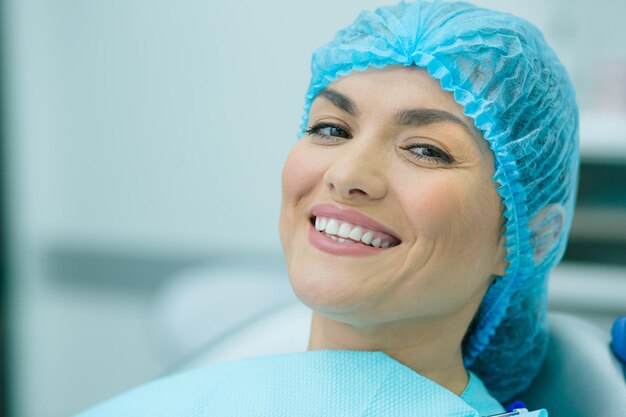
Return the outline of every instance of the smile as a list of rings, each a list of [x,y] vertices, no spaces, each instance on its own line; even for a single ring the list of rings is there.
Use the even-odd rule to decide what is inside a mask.
[[[315,229],[323,234],[327,237],[340,243],[356,242],[376,248],[386,248],[396,246],[399,242],[395,242],[384,234],[379,232],[373,231],[359,225],[355,225],[332,217],[315,217]]]
[[[308,240],[310,244],[322,251],[335,255],[365,257],[379,254],[399,245],[401,241],[392,229],[361,212],[351,208],[344,208],[333,204],[324,203],[314,205],[309,212],[309,227]]]

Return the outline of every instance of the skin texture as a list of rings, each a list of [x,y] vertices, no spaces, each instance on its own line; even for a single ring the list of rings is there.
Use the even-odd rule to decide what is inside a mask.
[[[389,66],[382,69],[372,68],[343,77],[328,85],[327,90],[349,99],[353,108],[347,111],[322,92],[314,101],[309,114],[309,132],[294,146],[285,163],[282,179],[283,198],[280,221],[280,233],[291,283],[296,295],[314,311],[309,350],[332,349],[382,351],[400,362],[458,394],[465,390],[468,378],[462,362],[461,341],[494,275],[503,275],[506,268],[501,201],[492,178],[494,167],[493,155],[469,118],[464,116],[462,107],[423,70],[412,67]],[[359,257],[330,254],[311,245],[308,240],[312,207],[321,202],[359,211],[389,228],[402,242],[397,246],[386,249],[373,256]],[[398,124],[397,113],[407,109],[427,109],[449,112],[464,124],[436,119],[428,123]]]

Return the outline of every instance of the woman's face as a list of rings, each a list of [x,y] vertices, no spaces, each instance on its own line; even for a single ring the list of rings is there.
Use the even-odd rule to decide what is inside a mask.
[[[494,275],[503,275],[506,268],[500,197],[492,180],[494,165],[492,153],[461,107],[423,69],[389,66],[354,73],[336,80],[317,96],[310,109],[308,131],[289,153],[282,176],[283,197],[280,222],[280,234],[292,287],[301,300],[319,314],[350,324],[363,326],[407,319],[432,321],[461,314],[472,316]]]

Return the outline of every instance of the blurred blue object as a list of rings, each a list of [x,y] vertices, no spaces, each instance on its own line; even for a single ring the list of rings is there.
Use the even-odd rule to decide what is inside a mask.
[[[615,320],[613,324],[611,332],[612,338],[611,344],[613,351],[617,357],[621,360],[624,365],[626,365],[626,316],[623,316]]]

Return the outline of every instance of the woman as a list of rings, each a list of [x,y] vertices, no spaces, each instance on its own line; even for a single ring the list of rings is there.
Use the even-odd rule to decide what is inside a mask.
[[[418,1],[366,12],[313,55],[312,80],[308,90],[301,138],[290,154],[284,167],[280,230],[291,283],[298,297],[315,312],[308,353],[243,360],[160,380],[111,401],[84,415],[327,415],[487,415],[503,411],[498,401],[509,400],[528,386],[537,373],[545,351],[546,277],[563,254],[573,213],[578,167],[578,115],[573,89],[565,71],[536,28],[518,18],[460,3],[427,3]]]

